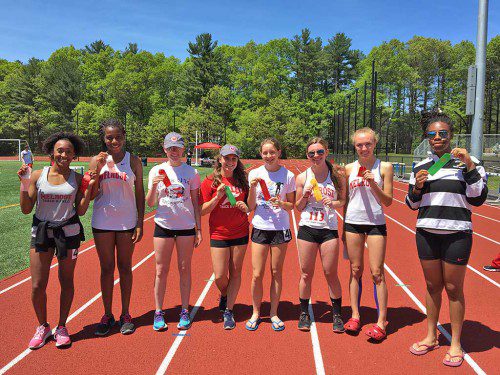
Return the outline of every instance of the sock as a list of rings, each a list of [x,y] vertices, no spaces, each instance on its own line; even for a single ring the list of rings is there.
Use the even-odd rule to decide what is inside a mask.
[[[46,322],[43,324],[41,324],[45,327],[48,327],[50,325]]]
[[[332,303],[332,311],[334,315],[341,315],[342,298],[334,299],[335,298],[330,298]]]
[[[299,298],[300,302],[301,313],[302,312],[308,314],[309,299],[305,299]]]

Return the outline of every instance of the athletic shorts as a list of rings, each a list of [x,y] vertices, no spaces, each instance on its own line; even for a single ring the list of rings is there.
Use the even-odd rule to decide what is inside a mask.
[[[261,230],[253,227],[251,238],[252,242],[259,244],[268,245],[278,245],[290,242],[292,238],[292,235],[290,229],[280,230]]]
[[[472,243],[472,233],[462,231],[449,234],[438,234],[432,233],[420,228],[417,228],[416,233],[416,242],[419,258],[422,260],[432,260],[439,259],[448,263],[460,265],[467,265],[471,253]]]
[[[135,231],[135,227],[130,229],[122,230],[113,230],[99,229],[92,227],[92,231],[94,234],[99,233],[109,233],[113,232],[118,233],[132,233]]]
[[[234,246],[239,246],[248,244],[249,240],[248,235],[243,237],[235,239],[222,240],[218,239],[210,239],[210,246],[216,248],[226,248]]]
[[[367,236],[374,235],[387,236],[387,228],[385,224],[381,225],[371,225],[357,224],[345,223],[344,229],[346,232],[369,235]]]
[[[165,238],[172,238],[186,236],[195,236],[196,232],[195,228],[183,230],[172,230],[164,228],[155,223],[154,236],[153,234],[154,237]]]
[[[300,226],[297,237],[299,239],[309,242],[321,244],[330,240],[338,238],[338,230],[312,228],[307,226]]]

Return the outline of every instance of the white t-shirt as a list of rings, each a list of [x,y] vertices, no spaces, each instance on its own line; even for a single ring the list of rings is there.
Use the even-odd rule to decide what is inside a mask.
[[[256,185],[256,207],[254,216],[251,224],[257,229],[262,230],[283,230],[290,229],[290,220],[288,211],[278,207],[273,207],[270,202],[264,200],[263,194],[259,184]],[[286,194],[295,192],[295,176],[283,166],[276,172],[269,172],[264,165],[249,172],[248,181],[256,178],[260,178],[264,180],[272,198],[279,195],[280,200],[286,200]]]
[[[23,160],[25,165],[26,164],[31,164],[33,163],[33,159],[32,154],[30,150],[23,150],[21,153],[21,157]]]
[[[177,167],[168,166],[166,162],[155,166],[149,171],[148,188],[151,189],[153,185],[153,178],[161,174],[159,172],[162,168],[166,173],[170,180],[171,184],[168,188],[162,181],[157,185],[158,205],[154,221],[160,226],[166,229],[175,230],[185,230],[195,228],[195,223],[194,208],[191,199],[191,191],[201,188],[200,178],[197,170],[184,163]]]

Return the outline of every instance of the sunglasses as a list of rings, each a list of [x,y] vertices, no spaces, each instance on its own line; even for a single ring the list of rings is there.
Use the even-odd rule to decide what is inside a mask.
[[[441,139],[447,139],[449,136],[449,132],[446,130],[440,130],[438,131],[428,131],[426,134],[427,139],[431,140],[434,139],[437,134],[438,134]]]
[[[307,156],[310,158],[313,158],[316,154],[320,156],[324,155],[325,154],[325,150],[323,149],[318,149],[320,150],[312,151],[307,152]]]

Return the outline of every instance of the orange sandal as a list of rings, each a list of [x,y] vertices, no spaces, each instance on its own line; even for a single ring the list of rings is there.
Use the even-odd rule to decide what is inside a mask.
[[[351,318],[344,324],[344,328],[346,331],[355,332],[359,332],[361,328],[360,320],[355,318]]]
[[[384,340],[387,336],[386,330],[383,329],[376,324],[372,326],[372,327],[365,331],[365,334],[376,341],[380,341]]]

